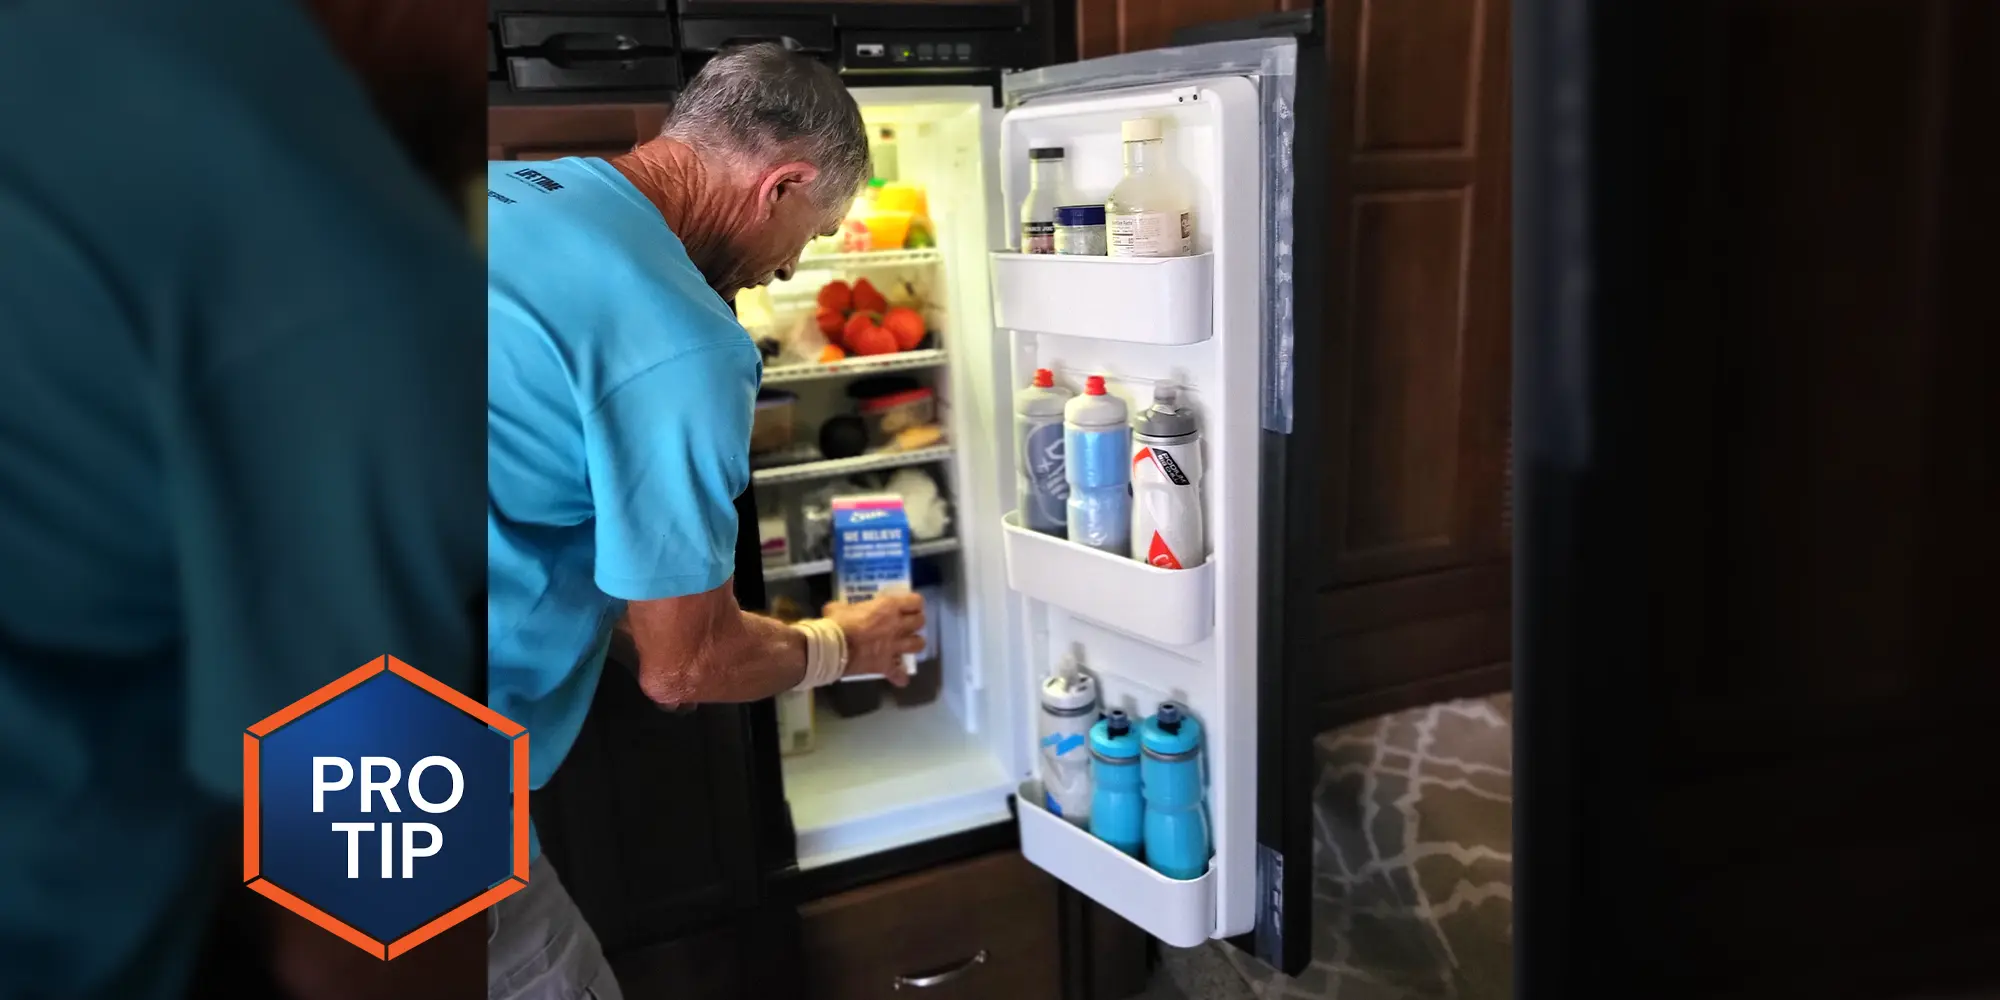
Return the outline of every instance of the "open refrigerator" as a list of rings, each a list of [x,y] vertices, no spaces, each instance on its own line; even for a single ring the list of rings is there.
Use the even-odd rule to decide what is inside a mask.
[[[947,527],[915,535],[919,588],[930,596],[934,699],[844,714],[823,689],[810,728],[782,762],[800,869],[827,866],[998,823],[1014,823],[1028,860],[1172,946],[1253,933],[1276,917],[1283,859],[1259,844],[1260,589],[1262,434],[1289,429],[1291,140],[1295,40],[1287,38],[1209,43],[1009,74],[1000,108],[986,87],[854,88],[872,137],[893,137],[896,183],[923,191],[931,246],[807,253],[791,279],[738,302],[747,329],[780,342],[765,363],[765,390],[786,394],[791,444],[753,462],[770,602],[815,614],[834,569],[802,512],[837,491],[880,492],[898,470],[923,469],[948,511]],[[1205,561],[1173,571],[1020,528],[1014,517],[1013,393],[1044,367],[1074,392],[1096,374],[1138,414],[1159,383],[1172,383],[1200,422]],[[1172,880],[1045,810],[1037,781],[1037,688],[1067,654],[1097,681],[1103,708],[1121,708],[1138,720],[1171,699],[1200,720],[1212,857],[1203,877]],[[1017,253],[1030,146],[1064,146],[1072,189],[1100,202],[1122,176],[1121,122],[1138,116],[1163,120],[1166,151],[1192,194],[1194,254],[1175,258],[1112,258]],[[926,338],[909,350],[824,361],[811,355],[821,288],[864,278],[925,317]],[[850,386],[869,381],[891,393],[927,388],[941,439],[830,458],[816,444],[825,423],[855,406]]]

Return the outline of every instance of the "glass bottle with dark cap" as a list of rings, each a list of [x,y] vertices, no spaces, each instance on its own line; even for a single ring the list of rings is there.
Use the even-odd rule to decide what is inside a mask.
[[[1067,203],[1068,189],[1063,147],[1034,147],[1029,150],[1030,186],[1021,208],[1021,253],[1055,254],[1056,209]]]

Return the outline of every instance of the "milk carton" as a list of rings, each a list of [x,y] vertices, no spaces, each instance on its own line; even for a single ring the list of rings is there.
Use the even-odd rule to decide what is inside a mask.
[[[901,496],[886,494],[834,497],[831,502],[835,593],[838,599],[850,603],[866,600],[881,593],[906,592],[911,588],[911,535]],[[917,664],[915,654],[904,654],[905,670],[914,675]],[[843,678],[847,680],[873,679],[880,674]]]

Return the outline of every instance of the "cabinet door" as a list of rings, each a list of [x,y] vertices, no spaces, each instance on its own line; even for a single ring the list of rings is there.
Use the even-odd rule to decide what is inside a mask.
[[[1285,11],[1311,10],[1314,0],[1152,0],[1142,3],[1130,3],[1125,0],[1076,0],[1077,56],[1087,58],[1165,47],[1176,29]]]
[[[1321,666],[1312,724],[1321,729],[1410,705],[1506,687],[1510,668],[1510,534],[1507,507],[1511,396],[1509,0],[1458,0],[1397,4],[1330,0],[1324,11],[1325,76],[1315,103],[1301,93],[1302,115],[1318,115],[1328,163],[1310,209],[1301,183],[1300,256],[1319,260],[1317,281],[1300,281],[1302,317],[1296,344],[1295,432],[1287,441],[1303,515],[1288,532],[1300,557],[1301,624]]]
[[[778,774],[776,723],[771,703],[702,706],[690,712],[666,712],[640,692],[629,643],[615,640],[592,706],[577,742],[553,779],[531,799],[536,825],[546,854],[597,935],[622,980],[656,981],[681,996],[682,980],[714,985],[718,996],[759,995],[791,988],[769,979],[797,966],[787,959],[796,939],[788,909],[770,890],[770,876],[792,865],[792,838]],[[738,501],[737,589],[738,601],[753,608],[764,601],[753,498],[748,491]],[[696,939],[709,942],[701,947],[673,947]]]

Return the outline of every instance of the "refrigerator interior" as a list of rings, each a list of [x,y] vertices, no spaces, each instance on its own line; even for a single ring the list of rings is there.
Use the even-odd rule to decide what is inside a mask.
[[[986,256],[1002,237],[989,231],[999,198],[990,161],[997,116],[989,91],[979,88],[887,88],[853,91],[873,136],[885,127],[894,131],[897,179],[923,188],[937,247],[828,254],[811,247],[791,280],[772,284],[765,295],[739,299],[739,312],[753,335],[796,330],[812,322],[819,292],[829,281],[867,279],[880,289],[912,293],[926,319],[928,339],[919,349],[821,364],[792,352],[766,362],[765,387],[793,394],[794,448],[755,460],[760,514],[784,519],[790,540],[804,541],[800,515],[803,498],[834,483],[860,493],[881,487],[869,470],[904,464],[931,473],[949,506],[949,527],[941,538],[915,537],[917,573],[933,567],[939,580],[928,609],[939,649],[924,665],[941,673],[939,694],[928,705],[904,706],[887,697],[866,713],[843,717],[830,703],[845,692],[815,692],[812,749],[783,756],[782,767],[801,868],[818,867],[1010,819],[1006,801],[1018,781],[1015,708],[987,695],[982,666],[997,662],[1004,631],[988,623],[969,597],[999,585],[999,503],[986,449],[1008,426],[990,416],[994,357]],[[913,453],[824,461],[812,445],[827,417],[855,410],[846,388],[884,373],[912,378],[933,391],[945,444]],[[765,564],[768,593],[789,596],[806,615],[831,597],[831,560],[796,548],[787,560]],[[967,579],[990,564],[992,580]]]

